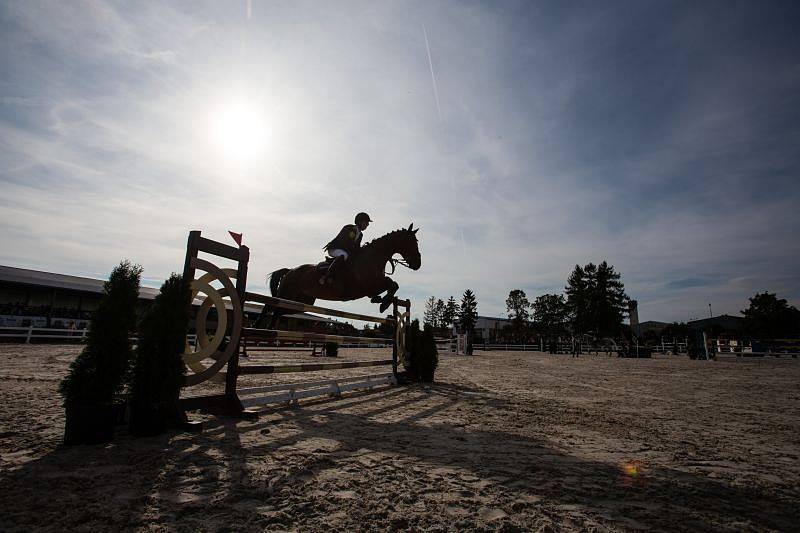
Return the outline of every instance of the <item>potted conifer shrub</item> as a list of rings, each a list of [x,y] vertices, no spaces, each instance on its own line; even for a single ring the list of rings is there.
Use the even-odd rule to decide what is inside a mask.
[[[130,432],[136,436],[150,436],[164,433],[170,422],[177,422],[180,418],[178,405],[180,390],[184,380],[185,369],[182,357],[189,320],[190,288],[180,275],[173,274],[162,286],[152,305],[145,313],[140,323],[138,341],[132,370]]]
[[[433,383],[435,370],[438,365],[438,351],[436,345],[435,337],[431,326],[426,324],[424,330],[420,330],[419,324],[419,320],[413,320],[408,330],[408,335],[409,359],[405,368],[411,380],[419,382]]]
[[[58,388],[63,397],[66,416],[64,443],[68,445],[108,442],[113,436],[114,426],[117,420],[119,407],[114,405],[114,395],[122,389],[131,358],[131,345],[130,334],[134,330],[141,271],[141,267],[124,259],[112,272],[104,287],[104,293],[89,325],[85,348],[71,364],[67,375]]]

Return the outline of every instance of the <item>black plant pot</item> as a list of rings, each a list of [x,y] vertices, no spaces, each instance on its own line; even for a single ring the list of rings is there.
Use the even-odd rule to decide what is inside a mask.
[[[168,410],[165,404],[156,404],[138,405],[132,402],[131,407],[129,432],[136,437],[145,437],[158,435],[166,432],[168,424]]]
[[[337,357],[338,353],[338,343],[334,342],[326,342],[325,345],[326,356],[329,357]]]
[[[66,418],[64,440],[64,445],[96,444],[108,442],[112,440],[118,413],[118,408],[113,403],[96,405],[67,405],[66,410]]]

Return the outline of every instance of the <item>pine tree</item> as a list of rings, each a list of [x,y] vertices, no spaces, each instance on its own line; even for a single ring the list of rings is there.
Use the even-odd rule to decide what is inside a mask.
[[[477,302],[474,293],[468,288],[463,295],[458,315],[459,324],[462,330],[470,334],[474,329],[477,319]]]
[[[591,262],[583,267],[576,265],[568,280],[568,284],[565,290],[567,297],[567,306],[570,316],[572,327],[574,333],[585,333],[592,332],[599,336],[613,336],[617,335],[626,311],[628,299],[624,291],[624,286],[620,280],[620,274],[616,273],[613,268],[604,261],[599,265],[595,265]]]
[[[442,299],[437,299],[435,305],[434,312],[435,320],[433,326],[436,329],[440,329],[444,327],[444,322],[445,304]]]
[[[189,320],[190,287],[180,275],[174,274],[162,286],[159,293],[141,320],[139,327],[139,339],[137,347],[131,386],[131,407],[130,430],[133,435],[143,436],[163,433],[170,418],[175,421],[179,420],[178,400],[185,372],[182,356]]]
[[[423,324],[434,326],[435,324],[435,313],[436,299],[434,296],[430,296],[426,301],[425,305],[425,309],[423,317]]]
[[[89,405],[110,404],[115,393],[120,392],[125,382],[129,370],[132,353],[131,333],[136,329],[136,312],[142,267],[124,259],[113,271],[104,285],[104,291],[98,308],[94,313],[90,324],[85,348],[71,364],[67,375],[58,388],[64,399],[64,405]]]
[[[104,293],[90,323],[86,346],[71,364],[67,375],[60,384],[59,390],[64,399],[66,414],[64,443],[69,445],[76,444],[105,442],[112,439],[116,415],[114,409],[114,395],[122,390],[128,379],[132,350],[131,335],[135,328],[137,303],[142,268],[126,260],[114,269],[104,287]]]
[[[453,296],[450,296],[446,304],[445,305],[445,309],[443,315],[443,327],[448,327],[452,325],[456,320],[458,312],[458,305],[455,300]]]
[[[627,311],[628,298],[624,290],[624,286],[620,279],[620,274],[615,272],[613,266],[608,265],[606,261],[602,261],[597,267],[595,274],[593,300],[594,321],[593,328],[599,336],[613,336],[617,334]]]

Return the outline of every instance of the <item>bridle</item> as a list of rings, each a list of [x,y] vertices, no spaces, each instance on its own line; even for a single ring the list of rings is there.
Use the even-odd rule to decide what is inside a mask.
[[[394,274],[397,265],[399,264],[405,267],[410,269],[411,268],[409,264],[403,259],[397,259],[391,258],[390,257],[389,262],[391,265],[391,272],[385,272],[385,274],[390,276]]]

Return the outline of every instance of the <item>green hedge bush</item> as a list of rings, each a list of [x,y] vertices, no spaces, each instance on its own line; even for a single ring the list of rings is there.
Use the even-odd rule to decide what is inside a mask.
[[[186,331],[189,323],[190,289],[180,275],[173,274],[162,286],[153,303],[143,316],[139,328],[139,338],[134,361],[131,389],[131,411],[130,430],[133,435],[139,436],[154,435],[164,432],[169,422],[178,419],[178,398],[184,381],[185,371],[182,355],[185,348]]]

